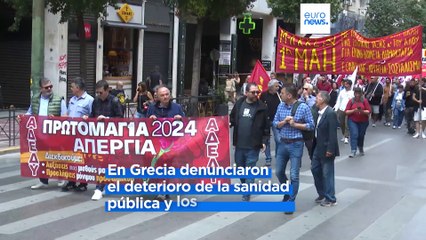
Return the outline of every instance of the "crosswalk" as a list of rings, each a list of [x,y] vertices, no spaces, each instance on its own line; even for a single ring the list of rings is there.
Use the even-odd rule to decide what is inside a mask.
[[[38,180],[19,178],[19,167],[16,163],[15,169],[5,171],[0,165],[0,239],[56,239],[67,240],[96,239],[116,239],[122,236],[127,239],[141,239],[145,235],[149,239],[169,240],[180,239],[257,239],[261,240],[288,239],[311,239],[315,236],[319,239],[370,239],[374,240],[403,238],[410,229],[422,229],[417,226],[423,224],[426,217],[426,199],[417,196],[401,194],[400,199],[390,199],[389,208],[369,214],[371,206],[367,204],[375,195],[374,189],[364,188],[358,181],[356,187],[345,187],[337,190],[338,206],[326,208],[313,203],[316,193],[312,181],[302,180],[296,205],[296,213],[290,216],[279,213],[233,212],[199,213],[174,213],[160,212],[108,213],[104,212],[104,204],[108,197],[98,201],[90,201],[91,191],[83,193],[62,192],[52,183],[51,188],[40,190],[31,190],[30,186]],[[346,224],[352,224],[352,231],[347,235],[325,237],[321,235],[323,230],[330,231],[336,221],[350,221]],[[198,201],[219,201],[223,198],[239,201],[241,196],[196,195]],[[282,196],[274,195],[253,196],[252,201],[280,202]],[[351,223],[350,219],[354,220],[364,218],[362,224]],[[16,179],[15,183],[8,180],[4,185],[2,179]],[[62,224],[66,230],[61,231]]]

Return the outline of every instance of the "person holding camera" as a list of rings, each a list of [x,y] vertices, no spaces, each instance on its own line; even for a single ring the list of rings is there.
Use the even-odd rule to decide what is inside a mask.
[[[364,152],[363,145],[364,147],[364,139],[369,122],[369,115],[371,112],[371,108],[369,103],[367,99],[363,97],[361,88],[357,87],[354,90],[354,96],[347,104],[345,112],[348,117],[348,123],[350,135],[351,154],[348,156],[351,158],[355,157],[357,152],[357,146],[359,149],[360,155],[363,156]]]
[[[148,91],[146,84],[142,82],[141,81],[138,85],[136,93],[133,99],[133,102],[137,103],[137,111],[135,114],[135,118],[143,118],[147,117],[146,113],[151,102],[152,103],[153,102],[153,98],[152,94]]]

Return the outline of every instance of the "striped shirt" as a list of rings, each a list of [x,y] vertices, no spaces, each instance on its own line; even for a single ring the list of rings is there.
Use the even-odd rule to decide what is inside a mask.
[[[306,123],[306,130],[314,130],[314,123],[312,114],[309,106],[302,102],[297,109],[296,113],[293,117],[296,123]],[[286,123],[283,127],[277,128],[279,133],[279,138],[290,139],[298,139],[303,137],[301,130],[297,129],[298,128],[291,127],[289,123]],[[284,120],[287,116],[291,116],[291,111],[294,104],[288,105],[283,102],[278,105],[277,112],[273,121],[273,127],[277,127],[278,123]]]

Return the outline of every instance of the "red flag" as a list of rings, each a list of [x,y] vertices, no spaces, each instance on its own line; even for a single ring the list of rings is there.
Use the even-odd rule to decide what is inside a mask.
[[[266,71],[259,60],[257,60],[256,64],[251,74],[251,78],[250,78],[249,82],[257,84],[260,91],[262,92],[267,91],[268,87],[268,84],[270,80],[270,78]]]

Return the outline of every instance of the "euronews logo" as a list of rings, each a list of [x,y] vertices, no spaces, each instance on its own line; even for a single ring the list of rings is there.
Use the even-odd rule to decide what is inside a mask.
[[[304,16],[305,20],[304,21],[304,25],[309,25],[313,26],[318,25],[329,25],[329,22],[326,21],[326,16],[328,15],[324,12],[305,12]]]

